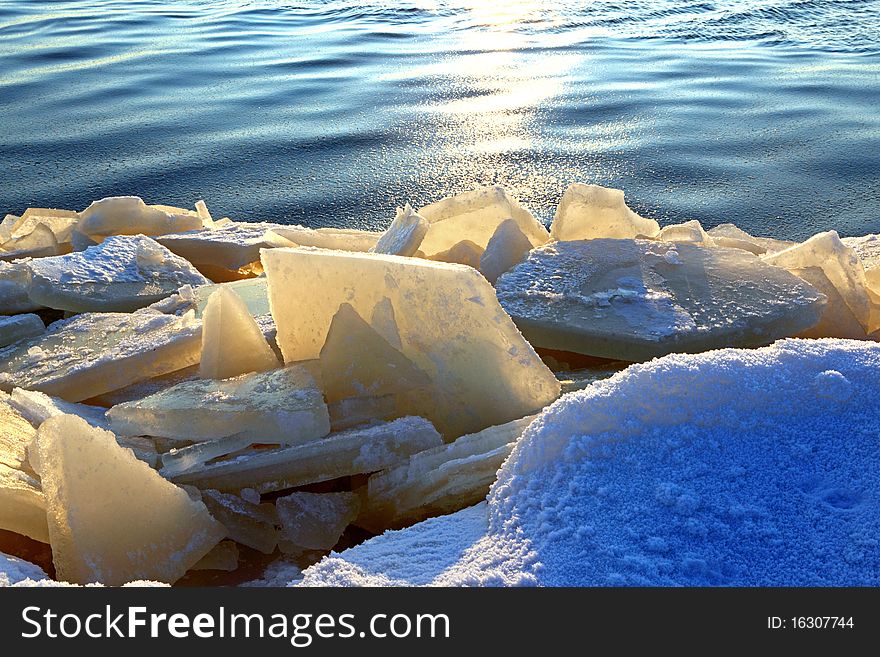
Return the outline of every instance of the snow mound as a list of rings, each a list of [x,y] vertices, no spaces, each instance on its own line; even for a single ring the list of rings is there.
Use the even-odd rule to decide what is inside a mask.
[[[304,573],[306,585],[470,584],[607,585],[871,585],[880,585],[880,420],[874,403],[880,393],[880,344],[826,338],[822,340],[784,340],[759,350],[727,349],[695,355],[675,354],[637,366],[559,399],[531,424],[500,471],[489,497],[484,525],[478,528],[478,507],[381,536],[344,553],[330,556]]]
[[[35,583],[47,579],[46,573],[39,567],[29,562],[13,556],[8,555],[4,553],[0,553],[0,587],[6,587],[24,582],[31,583]]]

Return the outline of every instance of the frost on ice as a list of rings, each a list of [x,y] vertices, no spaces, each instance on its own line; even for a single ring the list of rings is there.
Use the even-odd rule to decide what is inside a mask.
[[[0,553],[0,587],[5,587],[10,586],[24,582],[40,582],[48,579],[48,577],[42,569],[31,563],[10,555]]]
[[[781,269],[761,262],[756,256],[739,249],[705,248],[691,244],[630,240],[594,239],[550,244],[532,251],[526,260],[502,276],[497,283],[498,299],[526,336],[534,345],[621,360],[639,361],[677,351],[693,352],[729,346],[758,346],[801,332],[817,323],[825,305],[824,297],[801,279]]]
[[[149,312],[129,313],[89,313],[53,323],[44,335],[16,343],[0,350],[0,389],[9,391],[14,387],[38,390],[68,401],[80,401],[124,387],[130,384],[177,370],[198,362],[200,349],[200,324],[194,320],[191,314],[180,317]]]
[[[375,246],[371,250],[372,252],[391,255],[412,256],[416,253],[428,229],[429,224],[427,220],[413,211],[410,205],[406,204],[405,208],[398,208],[394,219],[387,230],[381,236]]]
[[[431,382],[431,405],[422,412],[448,439],[536,412],[559,395],[559,384],[499,305],[492,287],[475,269],[403,257],[300,248],[264,250],[263,256],[268,278],[270,302],[278,331],[277,341],[287,362],[318,358],[331,322],[342,303],[348,303],[362,317],[371,317],[376,305],[389,299],[401,342],[401,353],[427,375]]]
[[[39,428],[38,439],[43,487],[46,496],[50,539],[56,571],[60,580],[83,584],[93,582],[115,585],[141,579],[173,583],[226,536],[224,528],[212,518],[203,504],[192,500],[186,492],[162,478],[156,471],[135,458],[131,452],[118,446],[113,433],[92,427],[79,417],[59,416],[48,420]]]
[[[145,398],[117,405],[106,412],[113,430],[122,435],[147,435],[195,440],[206,440],[239,434],[264,443],[293,444],[311,441],[329,433],[328,411],[321,392],[310,372],[304,366],[292,365],[282,368],[223,380],[205,379],[184,382]]]
[[[784,340],[762,350],[724,350],[695,355],[675,354],[627,370],[556,402],[528,427],[499,473],[487,504],[391,532],[324,560],[304,573],[304,585],[401,585],[406,584],[592,586],[623,585],[672,586],[877,586],[880,582],[880,555],[876,538],[880,529],[880,430],[875,401],[880,393],[880,346],[866,341],[828,340]]]
[[[439,445],[442,441],[431,423],[421,418],[405,417],[386,423],[341,432],[316,441],[279,449],[264,449],[241,453],[234,458],[214,462],[175,478],[176,482],[195,485],[202,489],[213,488],[226,492],[234,492],[244,488],[252,488],[261,494],[351,475],[378,471],[400,462],[414,453]]]
[[[201,376],[205,378],[224,379],[252,372],[262,372],[279,366],[279,362],[245,303],[231,288],[219,285],[208,299],[203,312],[202,346],[200,368]]]
[[[130,312],[169,296],[185,285],[199,286],[210,283],[187,260],[175,255],[152,239],[143,235],[108,236],[100,245],[90,247],[83,251],[60,256],[35,259],[29,262],[31,277],[29,292],[31,300],[43,306],[75,312]]]
[[[287,543],[285,547],[288,552],[311,550],[328,550],[336,544],[346,527],[357,517],[360,506],[360,499],[357,493],[350,492],[322,493],[296,492],[280,498],[276,502],[278,517],[281,524],[281,539]]]
[[[620,238],[653,237],[658,235],[660,228],[656,221],[639,216],[626,205],[623,191],[599,186],[574,183],[568,187],[559,204],[550,231],[550,236],[553,240],[567,241],[602,238]]]
[[[278,531],[276,527],[279,523],[278,516],[274,505],[270,503],[252,503],[236,495],[215,490],[204,490],[201,495],[203,501],[214,518],[226,527],[228,537],[241,544],[270,555],[278,544]]]
[[[513,219],[534,247],[546,243],[550,237],[545,227],[501,187],[483,187],[438,201],[422,208],[418,211],[430,224],[428,231],[420,246],[420,250],[429,257],[448,250],[463,240],[469,240],[481,249],[485,248],[499,225],[507,219]]]

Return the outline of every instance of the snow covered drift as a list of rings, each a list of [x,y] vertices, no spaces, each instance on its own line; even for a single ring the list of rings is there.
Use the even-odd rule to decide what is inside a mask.
[[[755,351],[729,349],[696,355],[672,355],[638,366],[559,399],[531,424],[501,470],[490,495],[483,534],[473,528],[481,523],[479,507],[390,533],[341,554],[330,556],[305,572],[304,584],[374,584],[711,585],[880,585],[880,421],[875,407],[880,389],[880,344],[828,339],[783,341]],[[446,548],[442,538],[467,524],[466,546],[454,540]],[[433,550],[416,550],[417,545],[435,545]]]

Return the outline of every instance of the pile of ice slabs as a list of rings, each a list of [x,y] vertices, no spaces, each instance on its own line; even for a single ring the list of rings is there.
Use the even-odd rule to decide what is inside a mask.
[[[874,338],[878,329],[877,283],[880,258],[875,236],[842,239],[828,231],[799,244],[750,235],[728,223],[706,231],[696,221],[662,227],[627,208],[622,191],[575,183],[564,193],[549,231],[502,188],[479,188],[420,208],[400,207],[384,233],[213,218],[202,200],[191,210],[125,197],[103,198],[82,211],[31,208],[0,223],[0,551],[34,555],[48,543],[52,560],[42,564],[61,581],[118,584],[135,580],[173,582],[196,570],[243,572],[254,563],[283,559],[301,565],[369,536],[467,507],[484,499],[499,469],[530,422],[563,390],[545,361],[561,371],[584,356],[614,365],[587,372],[557,372],[568,390],[582,388],[625,364],[669,353],[764,345],[786,336]]]

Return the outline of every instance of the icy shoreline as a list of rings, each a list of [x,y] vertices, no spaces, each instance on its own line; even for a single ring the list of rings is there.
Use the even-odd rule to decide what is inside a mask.
[[[214,220],[203,201],[194,210],[147,204],[135,197],[104,198],[81,212],[35,208],[0,222],[0,553],[35,555],[33,570],[9,557],[1,584],[52,583],[38,567],[63,582],[119,585],[134,581],[278,584],[287,579],[313,585],[876,585],[880,553],[876,543],[878,508],[876,395],[880,324],[877,236],[842,239],[828,231],[799,244],[752,236],[727,223],[707,231],[696,222],[664,227],[629,210],[620,191],[575,183],[565,192],[549,231],[501,188],[483,188],[415,210],[402,208],[384,233]]]

